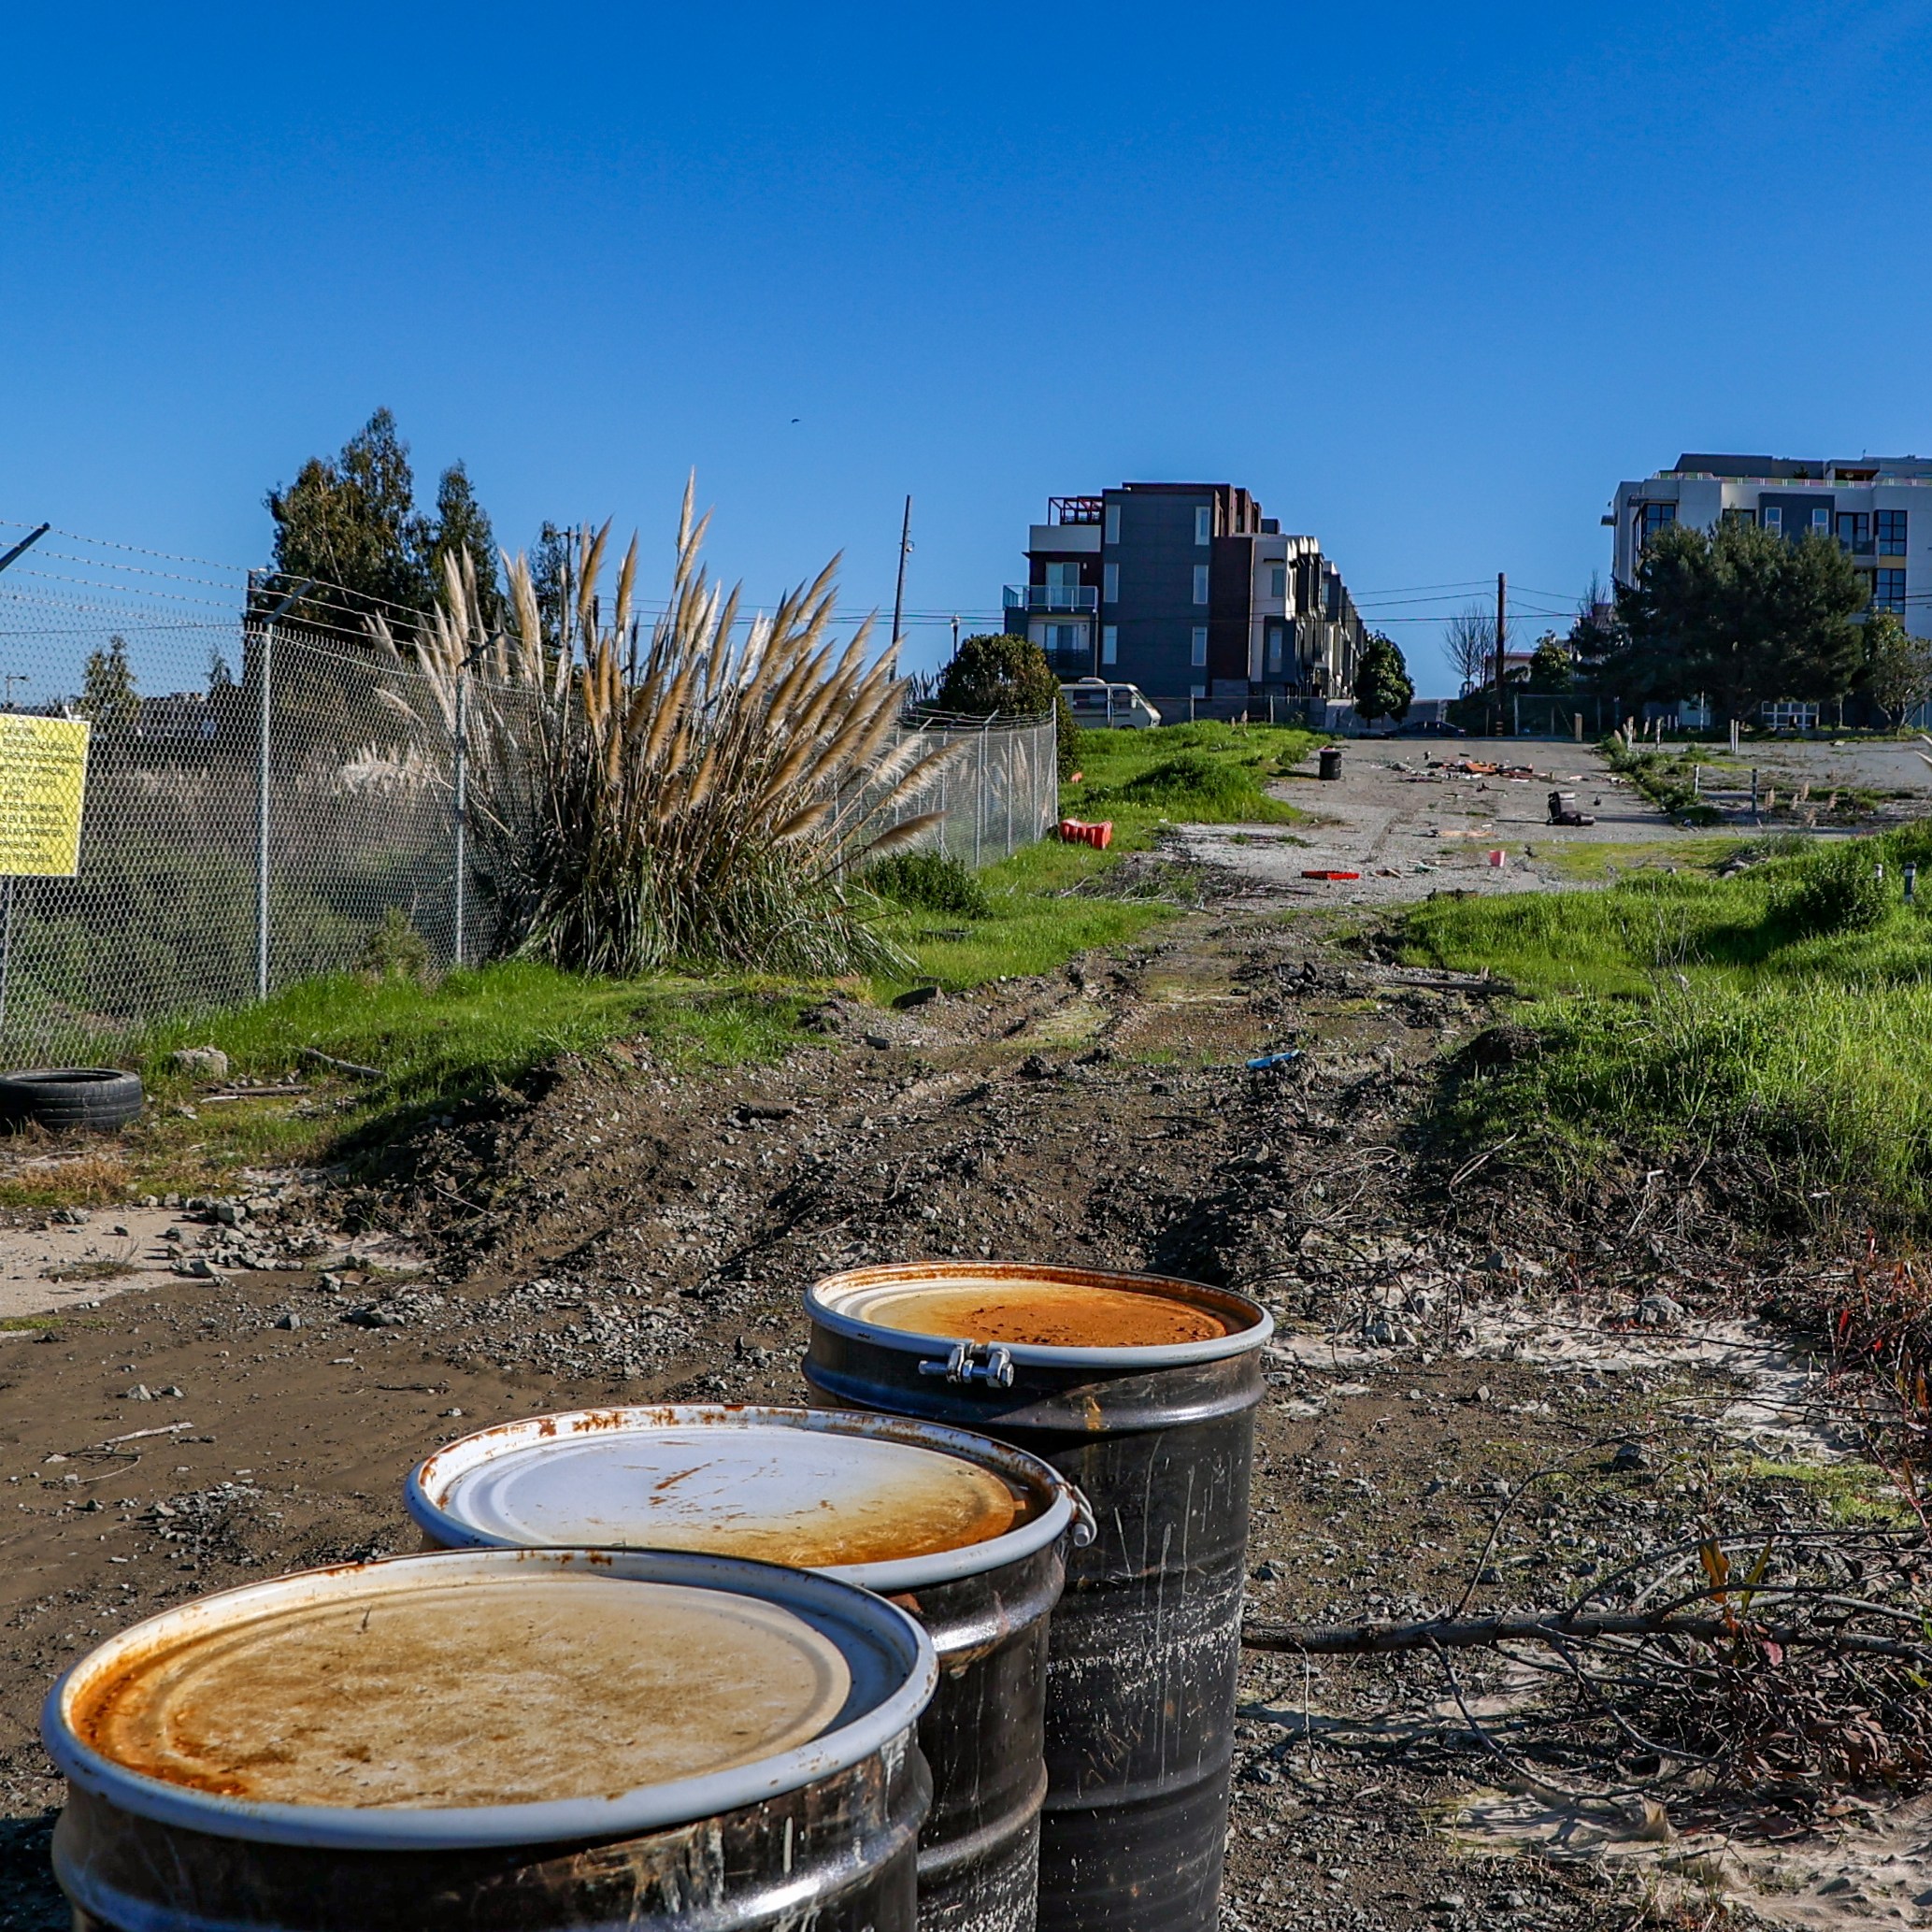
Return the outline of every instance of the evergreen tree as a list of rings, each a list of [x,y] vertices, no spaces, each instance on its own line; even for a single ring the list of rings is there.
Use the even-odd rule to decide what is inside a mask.
[[[379,408],[336,458],[312,457],[301,466],[292,485],[269,491],[265,501],[275,522],[274,576],[261,596],[276,600],[305,578],[322,587],[290,612],[297,621],[359,635],[364,618],[379,613],[396,629],[406,628],[412,614],[428,612],[435,594],[430,564],[436,537],[430,521],[417,510],[408,451],[388,408]]]
[[[476,495],[464,465],[459,460],[443,472],[438,484],[436,506],[436,527],[429,556],[432,584],[438,602],[444,597],[444,560],[451,552],[466,550],[473,561],[476,576],[479,612],[486,628],[494,630],[503,623],[506,612],[496,543],[490,519]]]
[[[1383,717],[1398,722],[1407,715],[1414,695],[1414,687],[1400,649],[1391,637],[1378,632],[1370,632],[1358,657],[1352,693],[1357,715],[1368,724]]]
[[[1839,545],[1827,536],[1808,534],[1796,544],[1753,524],[1728,522],[1710,534],[1683,523],[1663,528],[1645,547],[1635,583],[1617,587],[1618,643],[1602,663],[1597,677],[1626,704],[1707,694],[1724,715],[1744,716],[1767,699],[1842,697],[1857,679],[1864,659],[1859,625],[1853,621],[1867,600],[1866,581]]]
[[[89,720],[102,737],[124,740],[131,737],[139,720],[140,703],[135,677],[127,659],[125,637],[118,634],[110,635],[106,648],[92,651],[84,664],[83,689],[77,707],[81,716]]]
[[[1575,680],[1573,665],[1569,651],[1551,633],[1545,633],[1538,641],[1528,666],[1526,688],[1531,694],[1556,694],[1571,691]]]

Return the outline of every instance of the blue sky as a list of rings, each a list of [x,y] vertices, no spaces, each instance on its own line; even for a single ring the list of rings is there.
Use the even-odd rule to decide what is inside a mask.
[[[1571,598],[1609,556],[1598,517],[1614,484],[1694,449],[1932,453],[1926,206],[1932,7],[1910,0],[1871,8],[1768,3],[1665,7],[631,7],[29,8],[10,19],[0,93],[0,515],[243,565],[266,557],[265,489],[390,406],[425,477],[463,456],[506,542],[527,543],[541,518],[612,517],[662,558],[686,470],[715,510],[713,561],[762,601],[842,549],[847,606],[889,605],[901,497],[915,496],[909,605],[925,613],[994,608],[1047,494],[1171,476],[1246,483],[1287,528],[1316,533],[1414,658],[1424,691],[1445,689],[1434,622],[1461,593],[1376,605],[1374,595],[1509,574],[1532,608]],[[946,633],[912,633],[929,662]]]

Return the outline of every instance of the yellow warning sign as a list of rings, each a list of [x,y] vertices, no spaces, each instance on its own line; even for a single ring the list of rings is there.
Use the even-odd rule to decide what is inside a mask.
[[[77,874],[91,726],[87,721],[0,714],[0,876],[72,876]]]

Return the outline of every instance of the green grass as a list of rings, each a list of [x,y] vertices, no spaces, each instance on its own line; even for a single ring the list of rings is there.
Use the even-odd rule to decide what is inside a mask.
[[[562,1053],[592,1054],[618,1040],[647,1039],[656,1059],[691,1066],[776,1060],[798,1038],[797,1016],[825,984],[665,974],[631,982],[581,977],[526,961],[450,974],[434,982],[339,973],[301,982],[263,1003],[100,1041],[98,1058],[141,1069],[154,1101],[144,1120],[97,1151],[0,1181],[0,1204],[24,1206],[119,1199],[144,1191],[207,1191],[238,1169],[315,1160],[519,1080]],[[1282,823],[1299,815],[1263,788],[1295,770],[1318,741],[1301,730],[1205,723],[1081,736],[1082,781],[1062,789],[1066,814],[1114,822],[1114,844],[1106,853],[1048,838],[961,880],[933,863],[893,861],[878,881],[894,895],[877,902],[876,928],[905,952],[908,969],[839,983],[881,999],[931,980],[959,992],[995,979],[1049,972],[1085,951],[1123,946],[1181,909],[1157,897],[1109,889],[1106,877],[1126,852],[1150,850],[1170,822]],[[206,1044],[224,1050],[235,1079],[299,1080],[310,1092],[215,1103],[168,1062],[174,1048]],[[307,1048],[379,1071],[367,1081],[346,1077],[306,1057]]]
[[[1293,806],[1268,795],[1264,787],[1278,779],[1311,777],[1297,770],[1323,738],[1299,728],[1203,723],[1137,731],[1083,731],[1078,747],[1082,780],[1062,786],[1062,810],[1069,816],[1114,823],[1114,847],[1123,852],[1151,849],[1164,826],[1175,823],[1286,823],[1304,815]]]
[[[1824,848],[1771,840],[1765,861],[1732,879],[1645,873],[1599,892],[1431,903],[1405,918],[1401,946],[1411,962],[1498,974],[1529,998],[1519,1018],[1539,1045],[1496,1070],[1444,1081],[1441,1120],[1454,1138],[1578,1178],[1618,1159],[1743,1161],[1782,1206],[1806,1218],[1852,1211],[1897,1226],[1932,1227],[1932,916],[1903,906],[1894,884],[1904,861],[1932,862],[1932,826]],[[1883,861],[1892,891],[1876,923],[1819,932],[1802,923],[1808,888],[1840,866],[1858,871]]]
[[[234,1073],[266,1078],[326,1074],[305,1055],[305,1048],[379,1070],[380,1078],[365,1088],[371,1100],[388,1105],[440,1100],[515,1081],[538,1064],[563,1053],[592,1052],[618,1038],[648,1037],[661,1055],[691,1064],[776,1057],[794,1037],[799,998],[750,982],[703,981],[666,976],[636,982],[576,976],[537,963],[514,961],[451,974],[431,986],[400,978],[373,982],[351,974],[305,980],[268,1001],[202,1020],[158,1027],[144,1038],[144,1075],[163,1093],[185,1084],[167,1066],[166,1054],[178,1045],[213,1044],[228,1053]]]

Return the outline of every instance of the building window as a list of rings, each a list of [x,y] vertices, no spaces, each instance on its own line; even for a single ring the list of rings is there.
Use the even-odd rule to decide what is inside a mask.
[[[1828,535],[1830,531],[1830,523],[1831,512],[1824,507],[1814,507],[1811,512],[1810,521],[1811,529],[1816,533]]]
[[[1189,691],[1189,694],[1192,698],[1204,699],[1208,696],[1208,689],[1205,683],[1191,683]]]
[[[1722,519],[1724,523],[1748,525],[1756,523],[1756,512],[1749,508],[1727,508],[1723,510]]]
[[[1877,551],[1882,554],[1904,554],[1907,548],[1907,512],[1902,510],[1880,510],[1875,513],[1874,521]]]
[[[1640,541],[1646,545],[1658,531],[1676,521],[1677,507],[1674,503],[1646,502],[1640,505]]]
[[[1195,516],[1195,540],[1196,545],[1206,545],[1210,542],[1212,532],[1212,506],[1202,505],[1196,508]]]
[[[1777,505],[1767,505],[1762,507],[1760,513],[1761,525],[1768,531],[1781,534],[1782,529],[1782,508]]]
[[[1869,518],[1867,513],[1838,513],[1835,520],[1836,536],[1842,549],[1854,554],[1869,554],[1871,548]]]
[[[1270,594],[1273,598],[1285,600],[1287,592],[1287,569],[1285,565],[1279,565],[1272,567]]]
[[[1104,508],[1104,542],[1110,546],[1120,543],[1120,505],[1111,503]]]
[[[1209,566],[1203,565],[1194,566],[1193,579],[1193,602],[1196,605],[1207,605],[1209,597]]]
[[[1896,568],[1881,568],[1876,571],[1872,603],[1874,608],[1903,615],[1906,606],[1906,571]]]
[[[1103,600],[1110,604],[1119,601],[1119,566],[1117,563],[1108,562],[1103,566]]]
[[[1101,660],[1103,665],[1110,666],[1116,665],[1118,660],[1118,625],[1109,624],[1102,626],[1102,642]]]
[[[1282,669],[1284,632],[1282,626],[1269,626],[1267,632],[1267,668],[1270,674],[1279,674]]]
[[[1191,663],[1194,667],[1205,667],[1208,661],[1208,647],[1209,632],[1207,626],[1196,626],[1192,628],[1192,645]]]

